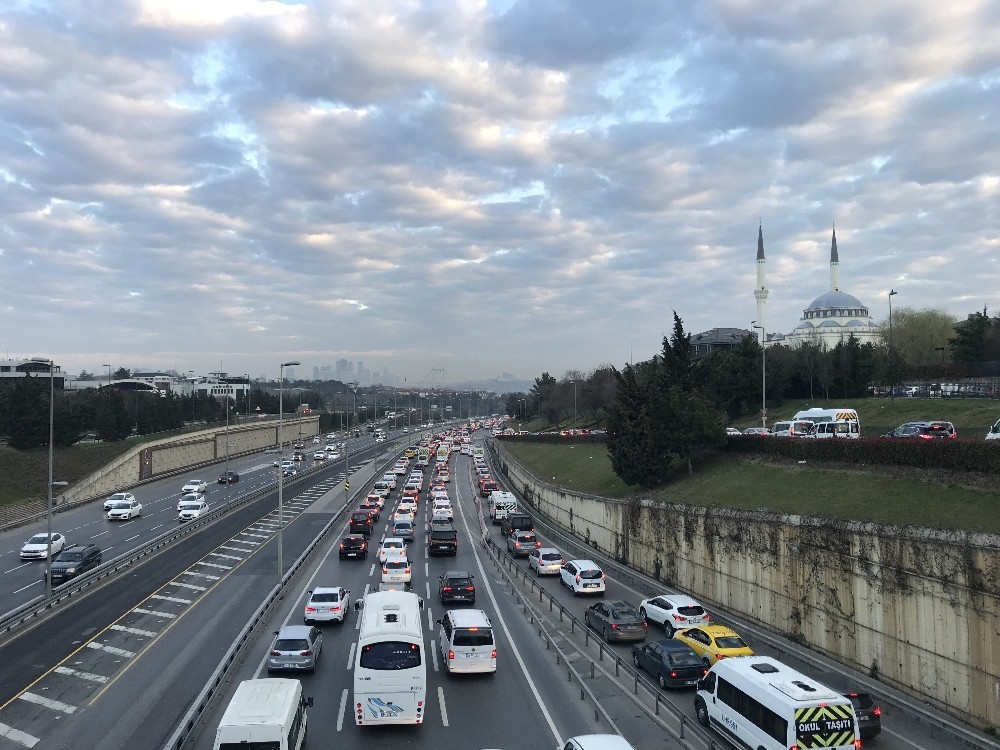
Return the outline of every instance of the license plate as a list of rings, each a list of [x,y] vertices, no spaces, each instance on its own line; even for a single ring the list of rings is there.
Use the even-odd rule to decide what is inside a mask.
[[[683,684],[688,685],[693,685],[697,684],[697,680],[688,680]]]
[[[326,613],[329,611],[327,607],[318,607],[317,610],[320,614]]]
[[[586,588],[594,588],[598,587],[598,584],[594,583],[588,583],[583,585]]]
[[[467,653],[464,655],[468,658],[480,658],[480,655],[476,653]]]

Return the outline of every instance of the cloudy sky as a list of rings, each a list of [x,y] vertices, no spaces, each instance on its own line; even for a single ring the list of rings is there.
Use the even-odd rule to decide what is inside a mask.
[[[785,0],[512,0],[498,1],[5,0],[0,11],[0,346],[6,356],[52,356],[71,374],[103,365],[277,375],[279,361],[301,359],[300,375],[344,357],[421,382],[435,368],[447,382],[509,373],[526,378],[648,357],[657,349],[676,309],[692,333],[720,326],[747,327],[756,314],[753,292],[758,221],[762,221],[768,262],[768,329],[790,332],[806,304],[827,289],[830,229],[836,222],[843,287],[885,319],[890,287],[899,292],[893,306],[936,307],[958,316],[1000,304],[1000,4],[990,0],[923,2]]]

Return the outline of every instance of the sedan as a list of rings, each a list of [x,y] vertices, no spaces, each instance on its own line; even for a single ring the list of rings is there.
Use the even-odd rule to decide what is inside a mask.
[[[475,586],[473,582],[474,575],[464,570],[452,570],[446,572],[439,577],[439,596],[441,604],[456,602],[474,604],[476,596]]]
[[[632,656],[635,666],[646,671],[655,678],[661,688],[694,686],[708,671],[701,659],[689,646],[674,639],[667,639],[644,644],[637,644],[632,647]]]
[[[710,667],[723,658],[739,656],[751,656],[755,653],[742,638],[734,631],[727,627],[720,625],[709,625],[701,627],[691,628],[677,631],[674,638],[690,646],[698,655],[706,666]]]
[[[658,596],[642,600],[639,609],[640,614],[649,622],[658,624],[663,627],[668,638],[673,637],[675,630],[679,628],[685,628],[707,624],[711,617],[700,604],[692,598],[681,594],[663,594]]]
[[[344,622],[349,608],[350,592],[342,587],[318,587],[308,592],[309,598],[305,604],[303,617],[305,624],[333,621]]]
[[[230,484],[239,482],[240,477],[238,473],[234,471],[227,471],[220,475],[218,482],[220,484]]]
[[[318,451],[313,453],[313,459],[317,461],[322,461],[327,458],[327,454],[323,451]]]
[[[201,502],[205,500],[204,494],[198,493],[192,493],[182,496],[178,503],[177,508],[178,513],[182,510],[186,503],[197,502]]]
[[[135,501],[135,496],[131,493],[123,492],[113,494],[106,499],[103,505],[103,511],[109,511],[112,505],[119,502]]]
[[[398,537],[386,537],[383,541],[381,546],[377,552],[377,557],[380,563],[384,562],[388,556],[395,555],[405,554],[406,545],[403,539]]]
[[[281,670],[305,670],[314,671],[322,650],[322,631],[313,626],[285,625],[276,633],[267,660],[267,672]]]
[[[507,538],[507,545],[509,553],[514,557],[529,557],[531,550],[541,548],[541,543],[534,532],[528,531],[518,531]]]
[[[47,533],[42,532],[34,535],[24,544],[20,550],[20,558],[25,560],[30,559],[45,559],[48,550],[50,549],[52,557],[60,552],[65,545],[65,538],[63,534],[57,533],[52,533],[50,542]]]
[[[191,479],[181,489],[181,494],[198,493],[205,493],[207,490],[207,485],[206,481],[198,479]]]
[[[546,575],[559,575],[561,566],[565,563],[561,553],[556,549],[549,547],[539,547],[529,551],[528,559],[529,569],[535,570],[537,576]]]
[[[179,507],[178,522],[185,522],[199,518],[208,512],[208,504],[203,500],[195,501],[184,501],[180,503]]]
[[[619,600],[604,602],[599,602],[589,607],[585,612],[585,622],[587,626],[600,632],[606,641],[616,640],[621,641],[646,639],[647,627],[645,620],[632,605]]]
[[[107,513],[108,520],[122,520],[129,521],[137,517],[141,516],[143,506],[136,500],[130,501],[123,501],[112,504]]]

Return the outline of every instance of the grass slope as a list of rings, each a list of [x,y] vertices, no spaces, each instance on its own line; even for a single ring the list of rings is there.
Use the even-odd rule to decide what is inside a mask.
[[[767,510],[774,512],[1000,534],[1000,491],[979,490],[909,477],[884,477],[857,472],[796,465],[779,465],[747,459],[720,458],[698,467],[692,477],[682,472],[675,480],[648,494],[663,501],[695,505]],[[504,446],[521,462],[542,478],[564,487],[588,493],[617,498],[638,492],[637,488],[625,486],[613,472],[606,451],[599,446],[540,445],[505,441]]]

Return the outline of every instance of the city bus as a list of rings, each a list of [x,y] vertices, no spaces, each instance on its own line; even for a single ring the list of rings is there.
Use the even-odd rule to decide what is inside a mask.
[[[356,724],[360,726],[395,724],[421,724],[424,718],[427,682],[426,661],[423,651],[423,638],[421,616],[423,601],[415,594],[404,591],[382,591],[366,594],[354,607],[362,613],[354,669],[354,709]]]
[[[238,686],[218,726],[213,750],[245,750],[249,748],[267,748],[271,750],[301,750],[305,740],[307,723],[307,707],[314,705],[311,698],[303,698],[301,682],[296,679],[265,678],[242,681]]]

